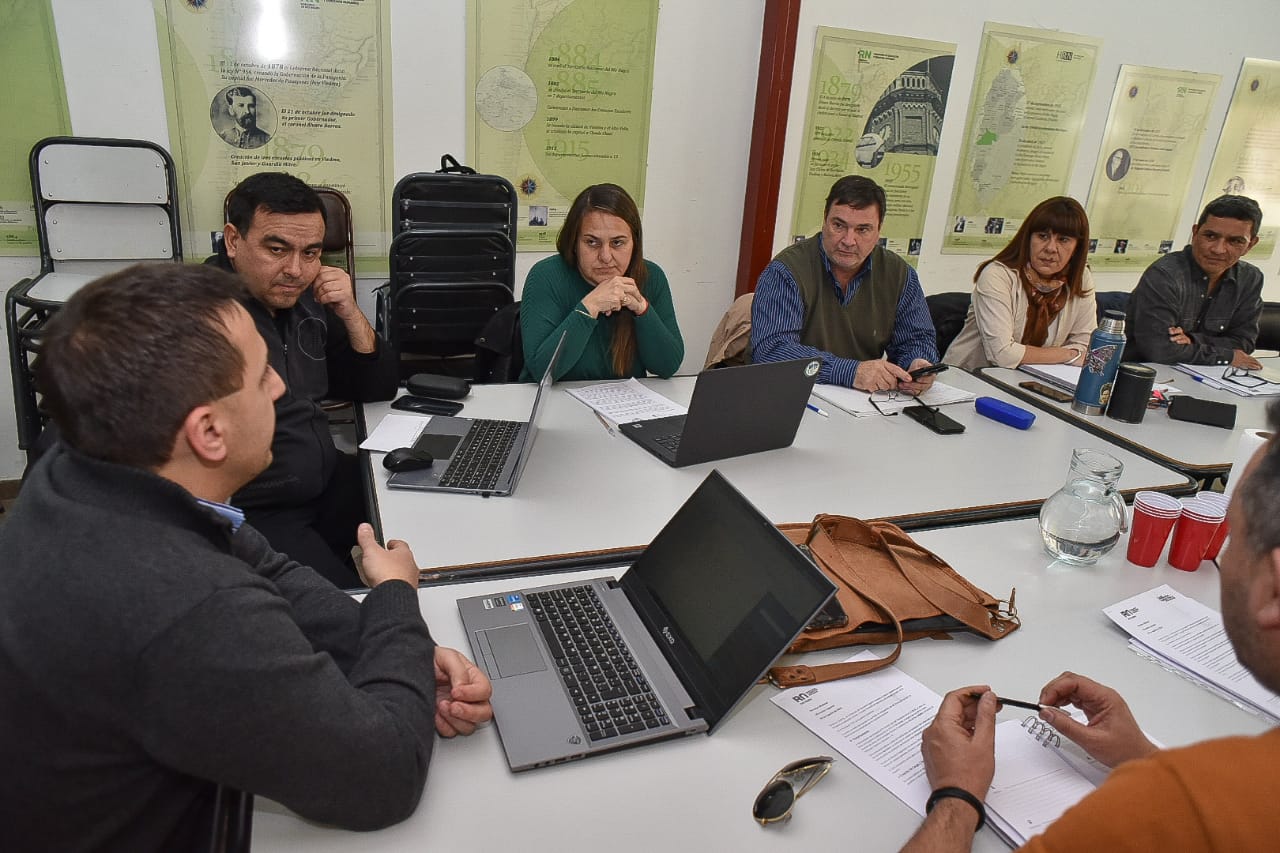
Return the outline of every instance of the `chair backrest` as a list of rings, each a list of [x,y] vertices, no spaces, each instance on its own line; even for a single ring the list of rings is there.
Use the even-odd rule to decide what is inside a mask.
[[[514,382],[519,380],[525,363],[519,314],[520,302],[516,301],[502,308],[492,317],[475,340],[476,350],[473,381],[479,384]]]
[[[324,253],[333,257],[326,257],[326,263],[333,263],[336,259],[341,261],[338,265],[343,267],[354,281],[356,276],[354,262],[354,231],[350,203],[345,194],[333,188],[317,186],[313,188],[320,198],[325,208],[326,228],[323,247]]]
[[[391,289],[387,314],[390,341],[399,353],[412,353],[439,356],[452,356],[475,353],[476,339],[499,310],[513,302],[512,292],[502,285],[493,283],[471,283],[443,284],[425,283]]]
[[[1259,322],[1259,331],[1256,348],[1262,350],[1280,350],[1280,303],[1274,302],[1264,302]]]
[[[82,273],[97,276],[143,260],[182,261],[182,252],[173,160],[163,148],[147,141],[72,137],[49,137],[38,142],[31,151],[30,168],[43,273]]]
[[[926,301],[935,330],[939,358],[943,357],[950,345],[963,328],[971,301],[971,294],[967,292],[948,292],[926,296]]]
[[[1104,311],[1111,310],[1125,311],[1130,294],[1126,291],[1095,292],[1097,320],[1101,321]]]

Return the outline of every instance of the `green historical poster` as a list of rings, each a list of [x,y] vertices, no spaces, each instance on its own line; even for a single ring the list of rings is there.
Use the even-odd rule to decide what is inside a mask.
[[[1175,233],[1209,113],[1220,82],[1219,75],[1126,65],[1121,66],[1093,179],[1088,208],[1091,242],[1090,264],[1094,270],[1140,270],[1175,247]]]
[[[1241,194],[1256,199],[1262,208],[1263,222],[1259,242],[1249,253],[1249,260],[1256,262],[1272,257],[1280,228],[1280,62],[1246,57],[1230,103],[1197,213],[1209,201],[1223,194]]]
[[[229,0],[207,3],[184,0],[155,0],[172,150],[178,168],[184,244],[188,256],[198,259],[210,249],[210,233],[222,230],[224,196],[240,179],[262,170],[288,171],[313,185],[330,187],[344,192],[351,201],[358,269],[362,272],[386,271],[392,177],[389,0],[306,0],[292,4]]]
[[[519,199],[517,249],[524,251],[553,250],[560,226],[574,197],[588,185],[609,181],[625,188],[643,210],[658,0],[617,3],[606,0],[545,0],[536,4],[517,0],[469,0],[467,68],[469,164],[481,172],[503,176],[514,184]]]
[[[29,167],[29,154],[35,143],[45,137],[70,134],[71,127],[50,0],[9,0],[0,5],[0,79],[4,80],[5,92],[0,117],[0,256],[38,255],[38,243]]]
[[[955,44],[821,27],[817,32],[791,232],[793,240],[816,233],[822,224],[825,199],[834,181],[847,174],[861,174],[881,184],[886,194],[886,213],[881,234],[886,246],[915,263],[923,242],[923,229],[954,62]]]
[[[1101,40],[1093,37],[988,22],[984,27],[970,107],[943,242],[943,252],[992,254],[1007,243],[1023,218],[1040,200],[1066,192],[1093,79]]]

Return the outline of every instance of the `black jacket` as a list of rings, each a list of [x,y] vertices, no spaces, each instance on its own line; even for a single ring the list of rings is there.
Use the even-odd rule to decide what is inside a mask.
[[[273,460],[269,467],[233,497],[234,505],[246,509],[301,505],[319,496],[325,489],[337,465],[337,451],[330,433],[328,417],[319,404],[324,398],[365,402],[390,399],[397,393],[398,369],[395,354],[381,337],[373,354],[352,351],[345,326],[332,310],[321,306],[307,289],[292,308],[272,313],[256,299],[248,298],[244,303],[267,345],[269,362],[285,382],[286,390],[276,403],[276,430],[272,448]],[[234,273],[229,257],[222,251],[205,262]]]

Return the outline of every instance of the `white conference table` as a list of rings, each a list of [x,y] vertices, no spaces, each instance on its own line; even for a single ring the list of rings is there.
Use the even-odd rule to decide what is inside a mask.
[[[712,469],[717,468],[774,522],[807,522],[821,512],[869,518],[899,518],[909,527],[1035,513],[1039,504],[1063,486],[1074,447],[1102,448],[1124,463],[1120,487],[1127,493],[1146,488],[1177,492],[1195,490],[1191,480],[1136,453],[1116,447],[1062,419],[1041,415],[1030,429],[1023,432],[978,415],[970,402],[943,407],[944,412],[968,427],[964,434],[940,437],[906,416],[855,418],[819,400],[829,419],[806,410],[792,447],[678,469],[669,467],[625,437],[608,433],[590,410],[556,385],[551,388],[532,455],[513,496],[495,498],[389,489],[381,453],[369,453],[376,511],[384,537],[408,541],[420,566],[427,568],[646,544]],[[527,419],[535,390],[531,384],[476,386],[465,402],[465,416]],[[1017,399],[970,374],[953,368],[940,378],[948,384],[1009,401]],[[644,383],[681,404],[687,404],[695,378],[679,377],[668,380],[648,379]],[[363,407],[370,432],[390,409],[388,402]]]
[[[770,702],[775,688],[759,685],[715,734],[662,743],[518,774],[508,770],[495,727],[487,726],[471,737],[438,742],[425,793],[417,812],[404,823],[379,832],[356,834],[307,823],[273,802],[257,799],[252,844],[256,853],[353,850],[416,853],[425,850],[615,851],[896,850],[919,824],[918,815],[841,756],[827,777],[798,803],[791,821],[764,829],[753,822],[749,808],[757,792],[783,764],[806,756],[837,753]],[[1044,683],[1069,668],[1121,689],[1146,731],[1169,747],[1212,737],[1263,732],[1269,725],[1194,684],[1127,650],[1127,637],[1102,614],[1102,608],[1165,582],[1216,609],[1219,602],[1217,569],[1207,562],[1195,574],[1178,571],[1162,561],[1149,570],[1125,562],[1126,537],[1095,567],[1079,568],[1053,562],[1042,548],[1035,518],[914,532],[915,539],[947,559],[962,575],[999,598],[1015,585],[1022,628],[996,643],[966,634],[949,641],[921,640],[906,644],[897,666],[938,693],[973,683],[988,683],[1002,695],[1034,701]],[[423,612],[438,642],[469,650],[455,605],[456,598],[516,588],[511,578],[477,583],[423,587],[419,593]],[[988,828],[976,836],[975,851],[1007,850]],[[829,662],[859,650],[843,649],[797,657],[808,662]],[[1029,713],[1010,708],[1000,719],[1019,719]],[[518,584],[559,583],[566,574]]]
[[[1011,393],[1041,409],[1062,417],[1107,440],[1199,479],[1221,476],[1229,472],[1243,430],[1266,428],[1266,408],[1277,397],[1245,397],[1198,382],[1189,375],[1164,364],[1148,364],[1157,370],[1156,383],[1170,384],[1190,396],[1238,406],[1234,430],[1172,420],[1164,409],[1148,410],[1141,424],[1132,424],[1104,416],[1088,416],[1075,412],[1069,403],[1059,403],[1019,388],[1018,382],[1042,380],[1016,369],[993,367],[980,368],[976,373],[1001,390]],[[1265,370],[1280,371],[1280,357],[1260,358]]]

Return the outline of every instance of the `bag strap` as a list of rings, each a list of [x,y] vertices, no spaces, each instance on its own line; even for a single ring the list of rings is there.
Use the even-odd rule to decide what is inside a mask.
[[[441,156],[441,168],[437,170],[437,174],[452,174],[475,175],[476,171],[474,168],[460,164],[451,154],[446,154]]]
[[[845,586],[887,618],[894,628],[896,643],[894,650],[887,656],[877,660],[844,662],[810,667],[802,664],[774,667],[769,670],[768,678],[771,683],[780,688],[827,682],[863,674],[887,667],[898,659],[905,641],[901,622],[888,606],[853,582],[856,575],[849,566],[840,550],[831,539],[825,528],[815,520],[808,541],[812,554],[822,558],[826,568],[842,580]],[[905,575],[902,564],[879,531],[872,528],[881,550],[886,553],[898,572]]]
[[[894,546],[888,542],[881,528],[889,528],[890,532],[901,535],[904,547],[908,547],[917,554],[926,557],[937,564],[940,571],[946,570],[946,564],[931,552],[919,546],[897,527],[886,523],[870,523],[878,538],[895,558],[895,564],[901,568],[905,577],[920,595],[944,613],[959,619],[978,633],[993,639],[1003,636],[1009,630],[1000,620],[993,618],[991,611],[975,600],[968,598],[937,582],[936,578],[914,561],[907,561],[905,566],[897,560]],[[968,582],[964,581],[966,587],[977,592]],[[952,571],[952,577],[960,577]]]

